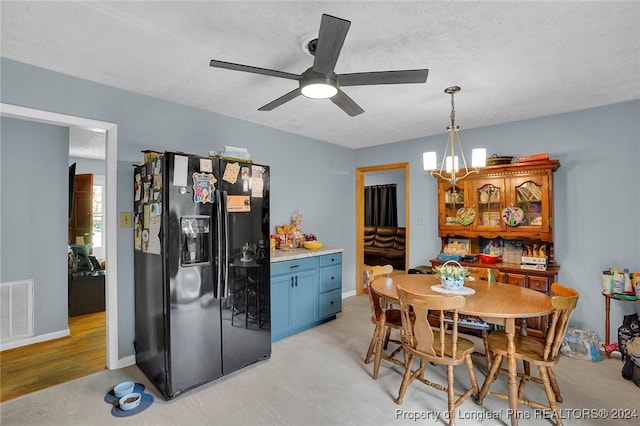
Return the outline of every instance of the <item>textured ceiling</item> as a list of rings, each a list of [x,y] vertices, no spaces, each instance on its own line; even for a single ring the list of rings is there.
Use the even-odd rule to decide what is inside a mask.
[[[1,2],[1,54],[5,57],[120,88],[184,104],[347,147],[357,148],[444,133],[449,120],[450,98],[442,92],[447,86],[458,85],[463,89],[456,97],[456,122],[462,130],[640,99],[640,2],[340,2],[216,2],[118,2]],[[256,109],[297,87],[297,81],[209,67],[210,58],[299,74],[312,65],[314,59],[303,48],[307,41],[316,37],[323,12],[352,21],[335,70],[339,73],[429,68],[427,84],[347,87],[343,90],[365,110],[364,114],[351,118],[328,100],[311,100],[301,96],[267,113]]]

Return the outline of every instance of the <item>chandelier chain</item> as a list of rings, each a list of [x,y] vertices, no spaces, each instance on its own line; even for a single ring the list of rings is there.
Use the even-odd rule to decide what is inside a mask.
[[[450,116],[451,122],[451,127],[452,129],[455,128],[455,107],[454,96],[454,92],[451,92],[451,112]]]

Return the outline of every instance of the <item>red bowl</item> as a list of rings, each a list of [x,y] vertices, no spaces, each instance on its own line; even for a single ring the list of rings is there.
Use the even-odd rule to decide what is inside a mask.
[[[489,264],[495,264],[500,258],[500,256],[481,253],[479,253],[479,258],[482,263]]]

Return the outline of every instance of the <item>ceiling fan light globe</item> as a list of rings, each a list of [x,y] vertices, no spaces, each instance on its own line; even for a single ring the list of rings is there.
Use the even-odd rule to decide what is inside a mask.
[[[306,97],[314,99],[325,99],[330,98],[336,95],[338,91],[336,87],[330,84],[322,82],[323,83],[311,83],[304,85],[301,89],[301,93]]]

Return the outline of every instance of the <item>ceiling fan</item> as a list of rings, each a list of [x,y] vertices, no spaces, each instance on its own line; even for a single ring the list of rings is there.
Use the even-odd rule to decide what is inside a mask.
[[[323,13],[321,21],[318,38],[313,40],[309,44],[309,52],[315,56],[313,66],[299,75],[286,72],[215,60],[210,60],[210,66],[271,76],[299,81],[299,87],[261,107],[259,111],[270,111],[301,95],[316,99],[324,99],[328,98],[350,116],[355,116],[365,112],[360,106],[341,90],[341,87],[350,86],[389,84],[424,83],[428,75],[428,69],[368,72],[337,74],[333,71],[351,23],[352,22]]]

